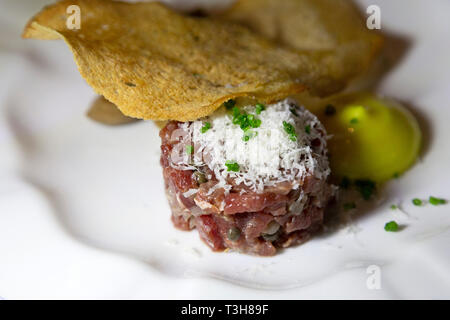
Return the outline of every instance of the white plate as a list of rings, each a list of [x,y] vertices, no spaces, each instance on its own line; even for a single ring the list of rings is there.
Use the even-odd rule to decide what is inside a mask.
[[[79,75],[69,51],[63,42],[20,40],[19,35],[27,19],[48,1],[8,1],[0,3],[0,296],[6,299],[25,298],[256,298],[277,299],[328,298],[450,298],[450,206],[416,208],[410,203],[413,197],[427,198],[429,194],[450,199],[450,153],[448,140],[450,125],[450,2],[445,0],[423,1],[360,1],[363,6],[378,4],[382,11],[382,27],[409,37],[411,47],[400,65],[381,83],[380,92],[410,103],[428,129],[426,150],[418,164],[398,180],[387,185],[377,207],[356,219],[346,228],[315,238],[302,246],[289,249],[275,257],[261,258],[231,253],[213,253],[200,241],[196,232],[182,232],[174,229],[169,219],[170,213],[164,194],[159,158],[158,129],[149,121],[112,129],[95,123],[84,117],[85,110],[95,96]],[[383,228],[385,222],[395,218],[407,227],[399,233],[386,233]],[[406,215],[389,210],[390,204],[403,202]],[[371,282],[379,273],[381,289],[374,289]]]

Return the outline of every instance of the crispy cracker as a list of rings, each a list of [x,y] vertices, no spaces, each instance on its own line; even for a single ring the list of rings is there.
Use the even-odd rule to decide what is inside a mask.
[[[377,30],[369,30],[357,7],[351,0],[238,0],[233,7],[220,15],[223,19],[236,22],[246,26],[253,31],[275,41],[281,45],[292,47],[303,53],[308,52],[317,55],[330,72],[329,76],[335,79],[347,82],[360,75],[369,67],[382,48],[383,38]]]
[[[45,8],[28,23],[23,34],[24,38],[47,39],[64,39],[72,51],[81,74],[95,91],[116,105],[125,115],[137,118],[159,120],[172,119],[182,121],[197,119],[211,113],[228,99],[241,96],[253,96],[266,103],[300,92],[306,88],[317,94],[323,95],[337,91],[345,85],[346,79],[336,78],[321,55],[297,52],[291,49],[283,48],[239,25],[214,19],[186,17],[173,11],[158,3],[127,3],[97,0],[70,0],[59,2]],[[66,10],[69,5],[78,5],[81,9],[81,30],[69,30],[66,26]]]

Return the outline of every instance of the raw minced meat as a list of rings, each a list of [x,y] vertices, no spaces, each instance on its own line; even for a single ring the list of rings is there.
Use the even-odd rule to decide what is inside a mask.
[[[285,100],[277,104],[265,107],[271,112],[264,111],[254,115],[267,125],[252,129],[262,136],[279,135],[286,134],[275,143],[284,145],[274,145],[271,151],[271,158],[278,152],[291,152],[294,158],[281,154],[276,161],[264,157],[262,166],[256,166],[254,158],[239,155],[240,172],[228,172],[223,160],[230,155],[236,156],[236,150],[227,150],[225,141],[221,141],[219,137],[212,137],[214,145],[196,132],[207,122],[211,125],[211,130],[222,125],[227,128],[227,134],[222,140],[233,139],[243,130],[232,123],[230,111],[224,111],[214,118],[200,120],[188,123],[170,122],[161,130],[162,150],[161,160],[167,197],[172,211],[172,221],[177,228],[184,230],[197,229],[202,240],[215,251],[222,251],[228,248],[246,253],[264,256],[274,255],[278,248],[283,248],[304,242],[321,227],[325,208],[333,192],[333,188],[328,182],[329,169],[326,153],[326,132],[316,117],[291,100]],[[283,122],[293,123],[295,141],[283,127]],[[281,174],[275,174],[273,168],[278,163]],[[203,154],[194,156],[191,151],[203,150]],[[261,169],[267,161],[272,161],[265,170]],[[236,143],[248,144],[248,140],[241,139]],[[216,130],[209,133],[220,135],[220,131]],[[210,157],[222,157],[221,162]],[[242,109],[250,113],[250,106]],[[267,143],[262,148],[272,148]],[[277,130],[268,133],[263,130]],[[192,146],[197,150],[191,150],[188,146]],[[217,117],[229,117],[224,120]],[[249,176],[249,172],[256,177]]]

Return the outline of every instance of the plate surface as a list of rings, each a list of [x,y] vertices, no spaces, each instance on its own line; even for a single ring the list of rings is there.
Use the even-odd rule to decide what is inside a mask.
[[[379,92],[406,102],[419,117],[426,134],[426,145],[420,160],[408,173],[384,187],[376,207],[354,218],[346,227],[330,231],[299,247],[291,248],[274,257],[260,258],[231,253],[213,253],[199,240],[196,232],[188,233],[174,230],[169,219],[170,211],[165,199],[162,175],[159,163],[159,129],[151,122],[142,122],[122,127],[106,127],[90,121],[84,113],[96,96],[79,75],[69,51],[63,42],[24,41],[19,36],[27,19],[49,1],[6,1],[0,2],[0,226],[0,297],[6,299],[29,298],[160,298],[253,299],[352,298],[368,299],[391,298],[450,298],[450,206],[412,206],[411,199],[417,197],[426,199],[429,195],[450,198],[450,152],[448,140],[450,133],[450,67],[450,2],[443,0],[359,1],[364,8],[371,4],[380,5],[382,15],[382,28],[396,33],[409,42],[408,51],[396,68],[380,83]],[[385,222],[394,219],[406,227],[400,233],[386,233],[383,228]],[[404,213],[389,209],[393,203],[402,205]]]

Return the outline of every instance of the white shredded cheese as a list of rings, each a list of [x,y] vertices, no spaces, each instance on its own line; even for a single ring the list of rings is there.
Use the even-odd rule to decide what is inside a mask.
[[[330,172],[326,155],[326,130],[315,116],[291,99],[286,99],[277,103],[267,106],[259,115],[255,113],[255,106],[247,106],[241,109],[261,120],[261,125],[257,128],[252,128],[254,135],[247,141],[243,141],[244,131],[237,125],[232,123],[232,113],[224,108],[207,117],[196,121],[183,123],[180,128],[185,133],[180,141],[181,145],[194,145],[194,153],[190,155],[185,153],[180,159],[172,160],[171,165],[177,169],[190,170],[206,166],[213,172],[219,183],[213,189],[222,188],[228,191],[232,188],[227,182],[227,178],[233,178],[237,184],[242,183],[258,192],[262,192],[266,186],[272,186],[281,182],[287,181],[293,184],[293,188],[297,189],[306,175],[313,175],[320,179],[325,179]],[[292,141],[283,124],[284,121],[294,126],[297,137]],[[237,163],[239,167],[239,172],[228,171],[226,165],[228,161]],[[211,128],[202,134],[201,129],[207,121],[211,124]],[[313,150],[311,142],[316,139],[320,139],[320,146]]]

